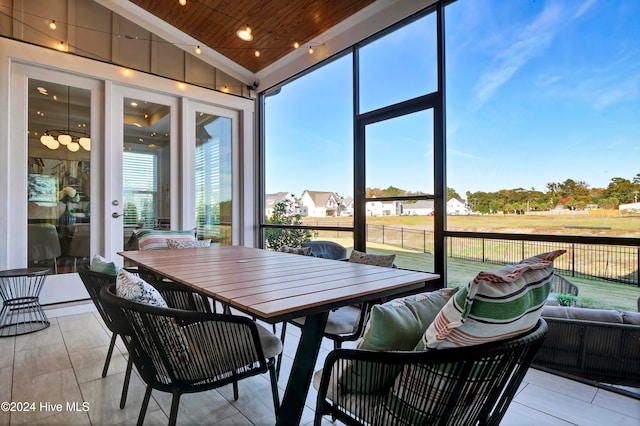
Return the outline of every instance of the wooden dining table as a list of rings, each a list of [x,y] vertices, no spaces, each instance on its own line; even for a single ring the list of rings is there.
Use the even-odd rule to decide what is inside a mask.
[[[175,250],[124,251],[119,253],[124,259],[172,280],[179,282],[249,315],[273,324],[302,316],[306,317],[291,371],[276,421],[278,425],[299,425],[321,343],[329,311],[342,306],[366,302],[373,302],[424,289],[430,281],[437,280],[440,275],[393,268],[387,268],[239,246],[208,247]]]

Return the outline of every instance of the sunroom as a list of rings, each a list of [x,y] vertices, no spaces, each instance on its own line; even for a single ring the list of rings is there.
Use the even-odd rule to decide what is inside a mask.
[[[366,0],[346,3],[310,1],[292,11],[288,2],[245,2],[236,8],[209,0],[166,1],[64,0],[43,3],[24,0],[1,4],[0,37],[0,95],[7,106],[0,119],[4,143],[0,145],[0,187],[5,208],[0,210],[0,270],[44,266],[50,270],[39,298],[46,311],[84,314],[90,300],[77,273],[97,255],[123,263],[119,253],[130,248],[136,229],[195,230],[196,237],[220,246],[235,245],[278,250],[278,236],[296,234],[300,240],[329,240],[356,251],[395,256],[397,268],[439,274],[433,288],[463,286],[481,270],[492,270],[539,253],[567,249],[567,254],[556,262],[556,271],[579,287],[578,306],[636,312],[640,285],[637,146],[638,124],[637,55],[628,47],[640,44],[632,18],[638,7],[631,1],[611,6],[596,2],[488,3],[471,0],[443,1]],[[637,419],[638,405],[624,401],[631,407],[615,414]],[[252,40],[240,40],[235,32],[249,27]],[[285,218],[274,214],[276,204],[286,210]],[[260,424],[261,415],[242,419]]]

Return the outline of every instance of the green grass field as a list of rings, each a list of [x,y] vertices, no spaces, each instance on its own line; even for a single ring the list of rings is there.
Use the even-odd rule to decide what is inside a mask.
[[[575,235],[588,235],[626,237],[640,237],[640,215],[620,215],[612,211],[588,214],[526,215],[507,215],[447,216],[447,229],[455,231],[521,233]],[[367,217],[367,224],[422,229],[429,231],[433,230],[433,216],[381,216],[379,217]],[[335,225],[350,226],[353,218],[347,217],[339,218],[304,218],[303,223],[311,225]]]
[[[577,306],[590,308],[605,309],[613,309],[623,311],[637,311],[637,300],[640,296],[640,288],[633,285],[582,278],[567,277],[579,287],[579,295]],[[449,258],[447,262],[447,287],[454,287],[464,286],[481,271],[491,271],[499,268],[503,265]],[[425,265],[433,266],[433,257],[428,254],[419,254],[388,249],[376,244],[375,248],[370,246],[369,251],[373,253],[388,254],[395,253],[398,266],[409,269],[430,270],[432,268],[425,268]]]
[[[448,229],[481,232],[503,232],[570,235],[589,235],[631,237],[640,237],[640,216],[593,215],[567,215],[549,216],[515,215],[471,216],[451,216],[447,217]],[[579,297],[577,305],[582,307],[637,311],[637,301],[640,296],[640,288],[634,285],[581,278],[568,276],[579,288]],[[431,254],[392,246],[388,240],[385,245],[378,242],[368,242],[368,251],[375,253],[395,253],[398,266],[404,268],[428,271],[433,270],[433,258]],[[453,258],[448,258],[447,287],[458,287],[464,285],[481,270],[489,271],[499,268],[499,264],[485,263]],[[393,217],[368,217],[368,224],[433,231],[433,217],[423,216],[397,216]],[[350,233],[319,232],[315,238],[335,240],[347,247],[354,247]],[[347,226],[351,218],[307,218],[304,222],[310,225],[338,225]]]

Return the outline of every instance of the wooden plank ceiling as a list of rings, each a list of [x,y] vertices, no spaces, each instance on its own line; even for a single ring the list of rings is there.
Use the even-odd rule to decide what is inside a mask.
[[[374,0],[186,0],[186,6],[181,6],[178,0],[130,0],[130,1],[185,33],[251,71],[256,72],[271,64],[294,50],[293,42],[299,42],[300,48],[309,49],[308,42],[355,13],[374,2]],[[252,41],[244,41],[237,37],[236,31],[246,25],[250,26],[254,37]],[[261,52],[259,58],[254,54],[257,49]]]

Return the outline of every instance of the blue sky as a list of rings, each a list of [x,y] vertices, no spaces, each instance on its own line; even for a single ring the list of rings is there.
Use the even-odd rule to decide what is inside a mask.
[[[633,178],[640,170],[640,1],[636,0],[538,0],[460,0],[446,9],[448,185],[460,193],[518,188],[545,190],[546,183],[570,179],[586,181],[592,187],[606,187],[612,177]],[[304,189],[335,191],[344,196],[352,194],[351,57],[346,57],[289,85],[267,100],[267,192],[289,191],[299,196]],[[431,91],[434,83],[432,25],[428,19],[389,37],[362,53],[365,70],[360,86],[368,94],[361,104],[375,107]],[[367,129],[367,187],[385,187],[391,185],[410,191],[431,190],[432,158],[428,113]]]

